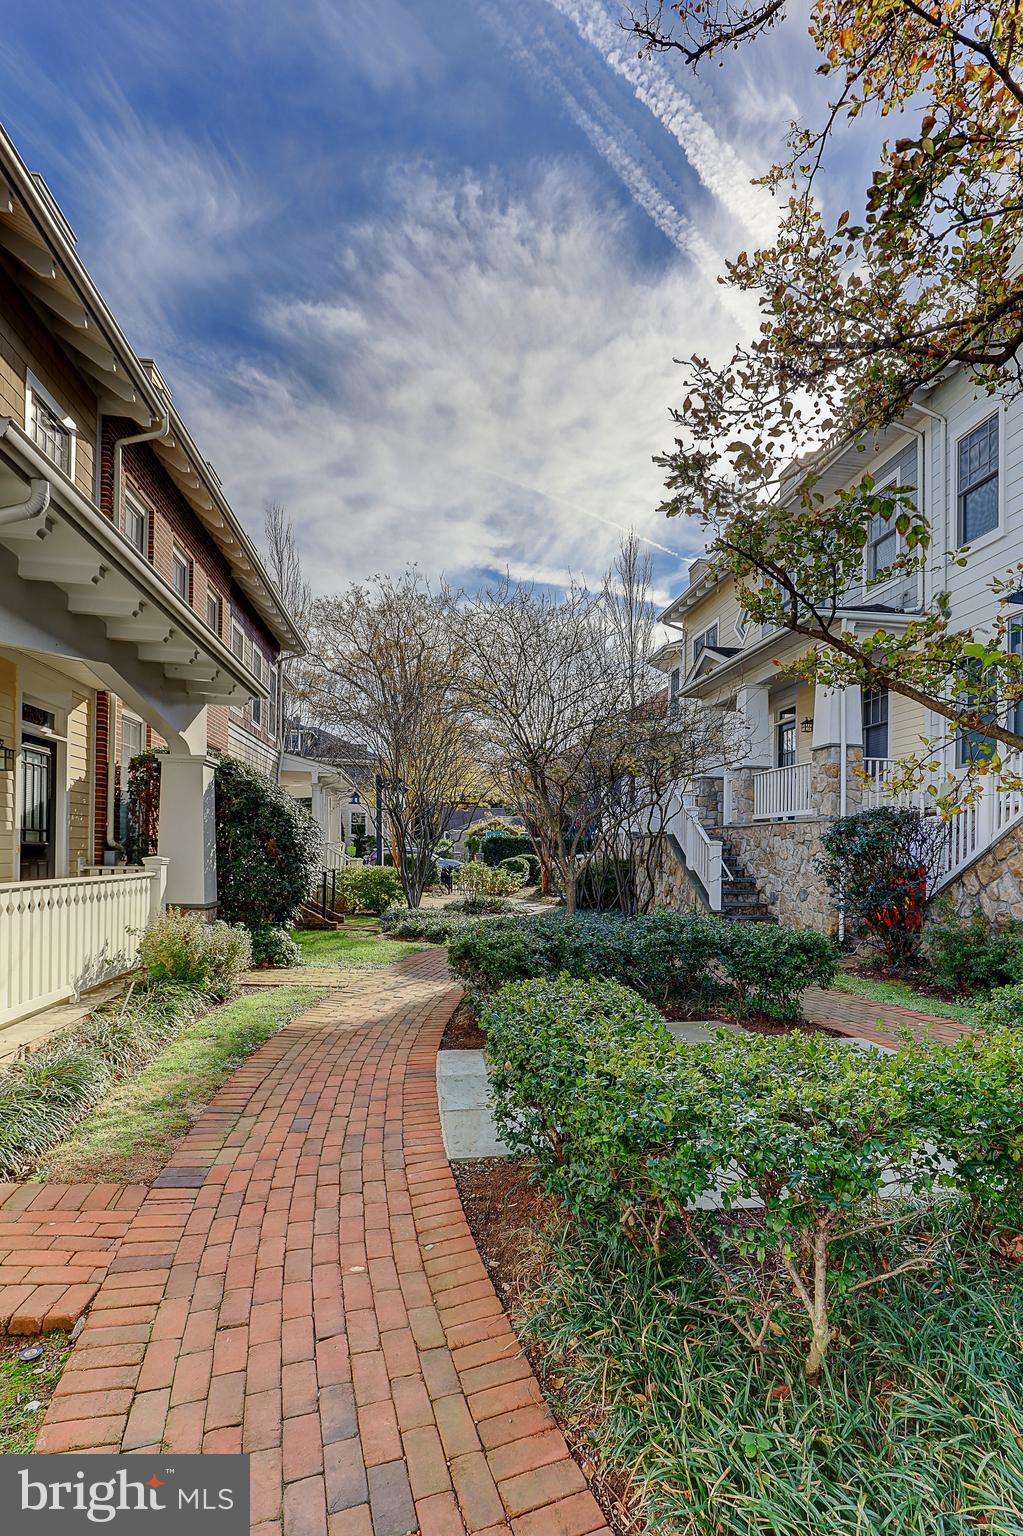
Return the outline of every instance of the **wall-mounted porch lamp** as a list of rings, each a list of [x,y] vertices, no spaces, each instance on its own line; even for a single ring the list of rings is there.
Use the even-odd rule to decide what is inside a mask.
[[[800,724],[800,729],[802,734],[812,734],[814,725],[814,721],[812,717],[804,717]]]
[[[15,769],[15,754],[14,750],[4,744],[3,738],[0,738],[0,773],[13,773]]]

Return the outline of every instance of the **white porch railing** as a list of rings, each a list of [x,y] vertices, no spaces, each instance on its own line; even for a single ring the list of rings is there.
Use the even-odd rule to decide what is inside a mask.
[[[702,884],[711,911],[722,910],[722,880],[726,873],[723,862],[721,843],[708,835],[694,811],[676,799],[666,828],[676,836],[684,855],[687,866]]]
[[[48,1005],[71,997],[129,970],[137,955],[139,933],[160,910],[165,884],[167,860],[153,858],[144,869],[110,870],[74,878],[26,882],[0,883],[0,1024],[10,1023]]]
[[[809,762],[764,771],[756,775],[753,782],[754,797],[753,816],[755,820],[781,820],[812,815],[811,795],[812,766]]]
[[[863,758],[862,763],[863,780],[859,780],[855,775],[850,774],[850,784],[853,789],[862,785],[862,808],[867,809],[887,805],[923,809],[931,802],[923,786],[893,794],[891,787],[897,760],[888,758]]]
[[[325,842],[323,849],[323,868],[330,870],[343,868],[349,863],[350,859],[345,847],[339,843]]]

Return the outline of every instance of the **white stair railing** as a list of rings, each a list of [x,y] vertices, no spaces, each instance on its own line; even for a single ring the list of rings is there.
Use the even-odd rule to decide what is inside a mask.
[[[721,843],[708,835],[695,812],[676,793],[665,820],[665,828],[677,838],[687,866],[701,883],[711,911],[722,911],[722,883],[727,874],[723,861]]]

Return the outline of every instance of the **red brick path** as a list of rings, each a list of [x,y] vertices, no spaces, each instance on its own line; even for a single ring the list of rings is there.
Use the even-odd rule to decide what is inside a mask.
[[[36,1449],[252,1453],[252,1528],[263,1536],[461,1536],[465,1531],[500,1536],[608,1536],[604,1520],[546,1407],[477,1253],[442,1147],[435,1086],[436,1046],[459,995],[447,979],[445,955],[427,951],[383,972],[360,975],[278,1034],[240,1068],[213,1101],[143,1202],[108,1273],[42,1427]]]
[[[949,1044],[971,1032],[971,1026],[952,1019],[942,1018],[892,1004],[875,1002],[850,994],[828,989],[809,988],[802,995],[803,1012],[808,1020],[843,1032],[851,1036],[864,1037],[885,1046],[896,1046],[900,1043],[897,1031],[908,1029],[917,1037],[939,1044]]]
[[[147,1193],[145,1186],[105,1185],[0,1184],[0,1332],[25,1335],[71,1327],[96,1295]]]

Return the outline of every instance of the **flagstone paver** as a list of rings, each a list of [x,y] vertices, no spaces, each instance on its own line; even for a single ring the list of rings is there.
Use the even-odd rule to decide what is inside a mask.
[[[252,1531],[270,1536],[609,1536],[603,1517],[557,1428],[476,1250],[442,1146],[434,1067],[441,1034],[458,1001],[442,952],[427,951],[378,972],[348,974],[343,988],[296,1019],[243,1064],[213,1100],[142,1202],[100,1289],[40,1433],[37,1451],[248,1452],[252,1458]]]

